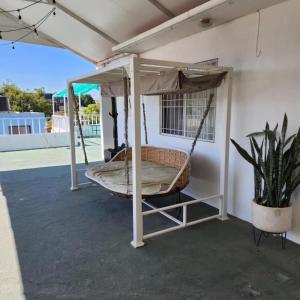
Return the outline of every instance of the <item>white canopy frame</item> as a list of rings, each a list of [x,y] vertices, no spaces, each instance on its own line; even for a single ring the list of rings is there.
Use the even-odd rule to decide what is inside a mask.
[[[124,76],[124,69],[132,82],[130,86],[132,123],[132,174],[133,230],[133,239],[131,244],[135,249],[144,245],[144,240],[163,233],[193,225],[198,223],[216,218],[223,220],[227,219],[228,177],[230,134],[231,100],[232,88],[232,77],[233,69],[225,67],[186,63],[147,59],[141,58],[134,54],[118,58],[101,67],[94,72],[68,80],[68,87],[69,95],[73,95],[72,90],[72,83],[94,83],[99,84],[121,80]],[[222,127],[223,133],[222,154],[220,170],[220,188],[218,194],[199,199],[159,208],[154,207],[153,205],[142,199],[141,186],[141,108],[140,77],[149,74],[158,74],[162,71],[173,70],[178,69],[191,76],[205,75],[220,72],[227,71],[224,81],[219,88],[223,90],[220,94],[223,99],[223,114]],[[220,199],[219,214],[191,222],[187,222],[187,206],[201,202],[210,200],[213,199]],[[69,117],[70,137],[71,167],[71,190],[77,190],[79,187],[77,176],[74,131],[74,109],[72,104],[74,100],[71,96],[68,102]],[[155,213],[159,213],[175,222],[177,225],[167,229],[161,230],[145,235],[143,228],[143,217]],[[178,207],[183,207],[183,217],[182,221],[175,218],[165,211]],[[143,212],[142,205],[143,203],[153,210]]]

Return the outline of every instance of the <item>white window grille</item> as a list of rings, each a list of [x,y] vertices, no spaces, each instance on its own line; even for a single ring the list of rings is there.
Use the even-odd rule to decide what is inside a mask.
[[[203,141],[207,141],[214,142],[215,138],[216,105],[216,97],[217,89],[211,89],[206,91],[183,94],[170,94],[161,96],[160,103],[160,109],[161,117],[160,130],[161,134],[190,138],[194,138],[199,125],[204,113],[210,94],[214,94],[214,98],[209,112],[204,124],[202,132],[199,139]]]

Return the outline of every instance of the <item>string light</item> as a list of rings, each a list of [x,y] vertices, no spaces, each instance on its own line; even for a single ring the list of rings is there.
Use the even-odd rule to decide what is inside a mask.
[[[12,42],[11,42],[0,44],[0,46],[11,45],[13,50],[15,49],[15,43],[20,41],[22,40],[31,34],[34,33],[37,39],[39,38],[38,32],[37,29],[52,15],[55,10],[55,8],[53,8],[35,24],[27,26],[20,28],[16,28],[8,30],[1,30],[0,33],[0,39],[3,39],[2,33],[4,33],[22,30],[29,29],[30,31],[20,37]]]
[[[18,10],[18,22],[21,23],[22,23],[22,18],[19,8]]]
[[[56,2],[57,1],[53,0],[52,3],[55,7],[56,9]],[[56,10],[54,10],[53,13],[54,16],[56,16]]]
[[[21,11],[26,9],[34,5],[36,5],[40,3],[41,2],[43,1],[41,0],[34,2],[18,9],[6,10],[1,10],[0,13],[7,13],[18,12],[19,14],[20,17],[20,13]]]
[[[35,34],[37,39],[39,38],[37,30],[34,25],[34,30],[33,30]]]

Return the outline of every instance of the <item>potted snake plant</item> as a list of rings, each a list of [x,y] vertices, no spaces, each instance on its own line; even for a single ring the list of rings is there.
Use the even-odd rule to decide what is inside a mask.
[[[265,232],[278,233],[283,233],[291,230],[292,218],[292,213],[291,196],[300,183],[300,127],[297,133],[292,135],[287,138],[286,134],[288,123],[288,119],[285,113],[283,121],[281,132],[278,134],[278,125],[271,130],[267,121],[264,131],[256,132],[248,135],[251,150],[249,153],[232,139],[231,140],[233,144],[241,156],[254,167],[254,199],[252,205],[252,218],[253,226]]]

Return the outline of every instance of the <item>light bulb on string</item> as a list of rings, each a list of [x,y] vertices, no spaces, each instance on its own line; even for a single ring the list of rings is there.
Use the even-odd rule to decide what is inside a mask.
[[[34,25],[34,30],[33,30],[35,34],[36,39],[40,38],[39,37],[36,27]]]
[[[53,16],[56,16],[56,12],[55,7],[53,11]]]
[[[20,9],[17,10],[18,14],[18,21],[21,25],[22,23],[22,17],[20,11]]]
[[[14,42],[12,42],[12,50],[15,50]]]

